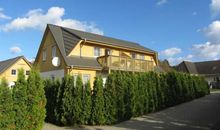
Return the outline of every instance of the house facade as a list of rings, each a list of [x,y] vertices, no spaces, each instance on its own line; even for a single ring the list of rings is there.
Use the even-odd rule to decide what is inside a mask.
[[[94,79],[97,75],[101,75],[104,77],[113,70],[131,71],[138,72],[144,72],[154,70],[154,68],[158,63],[157,54],[158,53],[150,49],[144,47],[136,43],[126,41],[99,35],[58,26],[54,25],[48,24],[45,31],[43,38],[36,57],[34,64],[38,66],[43,77],[50,78],[61,78],[68,74],[77,77],[77,75],[81,75],[84,83],[85,83],[89,80],[92,85]]]
[[[220,60],[215,60],[217,61],[212,61],[196,62],[192,62],[184,61],[182,62],[174,68],[178,71],[189,73],[195,75],[199,75],[204,76],[207,82],[214,87],[220,87]]]
[[[27,61],[25,57],[21,56],[17,57],[3,61],[0,61],[0,79],[5,78],[9,84],[9,86],[11,86],[15,85],[15,84],[17,80],[18,71],[19,69],[23,69],[26,77],[29,75],[31,67],[31,64]]]

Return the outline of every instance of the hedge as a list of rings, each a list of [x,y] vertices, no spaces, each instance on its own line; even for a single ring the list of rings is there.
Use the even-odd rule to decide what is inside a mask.
[[[45,98],[43,81],[40,77],[40,75],[38,71],[33,69],[34,70],[31,70],[30,74],[27,80],[25,78],[24,72],[23,70],[19,70],[18,77],[18,81],[17,79],[16,85],[11,88],[9,88],[6,82],[7,81],[3,79],[0,85],[0,128],[4,130],[41,130],[43,126],[44,120],[46,115],[46,111],[45,107],[46,103],[46,98]]]
[[[56,87],[51,87],[51,85],[46,85],[45,89],[47,96],[48,104],[46,108],[48,112],[46,120],[59,125],[75,125],[80,124],[99,125],[112,124],[127,120],[133,117],[141,116],[142,115],[153,112],[185,102],[204,96],[209,93],[208,85],[204,78],[199,76],[192,76],[188,74],[176,72],[163,73],[159,74],[154,72],[140,73],[126,72],[116,71],[109,74],[105,85],[103,85],[102,77],[96,77],[93,86],[93,90],[90,89],[89,81],[86,85],[82,85],[82,80],[78,77],[75,85],[74,80],[71,76],[66,76],[62,82],[56,83],[49,83]]]

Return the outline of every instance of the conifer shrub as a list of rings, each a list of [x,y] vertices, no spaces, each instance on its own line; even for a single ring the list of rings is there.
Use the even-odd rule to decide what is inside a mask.
[[[3,78],[2,80],[1,78],[0,89],[0,128],[3,130],[14,130],[16,128],[14,122],[15,114],[14,107],[13,103],[12,92],[9,88],[7,82],[5,78]]]
[[[92,98],[92,104],[91,117],[91,121],[90,121],[92,125],[103,125],[105,122],[105,106],[104,102],[103,87],[103,81],[101,77],[96,77],[94,82]]]
[[[16,129],[20,130],[20,129],[24,130],[28,130],[29,123],[27,119],[28,117],[27,103],[28,99],[27,92],[27,82],[25,78],[24,71],[25,70],[22,69],[18,70],[18,75],[16,84],[13,88],[13,98],[14,104],[15,118],[15,123]]]
[[[91,116],[92,102],[91,94],[92,96],[91,89],[90,81],[89,81],[85,84],[83,92],[83,98],[82,103],[83,107],[82,105],[83,108],[82,115],[81,115],[83,119],[82,120],[82,124],[89,124],[90,118]]]

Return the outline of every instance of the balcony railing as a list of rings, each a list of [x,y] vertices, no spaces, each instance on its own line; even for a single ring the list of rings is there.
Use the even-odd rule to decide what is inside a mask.
[[[154,70],[154,66],[153,61],[144,60],[138,59],[131,59],[131,58],[115,56],[110,55],[108,56],[104,56],[98,57],[98,62],[103,66],[101,67],[108,68],[114,70],[119,70],[132,71],[136,71],[141,72],[150,71]]]

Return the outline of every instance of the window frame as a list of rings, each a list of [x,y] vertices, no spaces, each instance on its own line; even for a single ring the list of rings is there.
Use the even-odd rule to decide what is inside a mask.
[[[46,48],[45,50],[44,48],[42,56],[42,61],[45,62],[47,58]]]
[[[11,71],[11,75],[14,76],[16,76],[17,72],[16,69],[12,69]],[[13,72],[14,72],[14,73],[13,74]]]
[[[132,52],[131,54],[131,58],[134,59],[136,59],[137,55],[136,53]]]
[[[26,76],[29,76],[30,74],[30,70],[26,70],[25,73]]]
[[[145,56],[144,55],[140,55],[140,59],[143,60],[145,60]]]
[[[51,57],[53,58],[57,56],[56,53],[56,46],[54,46],[56,45],[52,46]]]
[[[101,48],[99,47],[94,47],[94,56],[97,57],[101,56]]]
[[[91,75],[89,74],[83,74],[82,77],[83,85],[84,85],[91,80]],[[87,81],[85,83],[84,76],[88,76]]]

